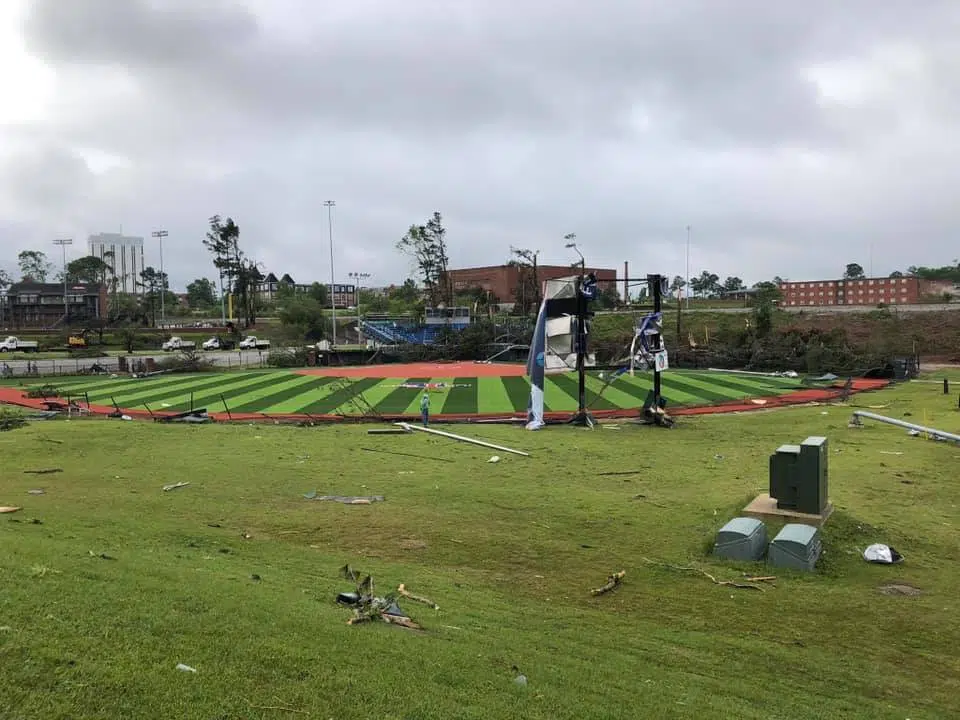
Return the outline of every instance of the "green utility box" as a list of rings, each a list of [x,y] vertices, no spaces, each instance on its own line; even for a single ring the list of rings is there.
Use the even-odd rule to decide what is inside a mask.
[[[786,524],[770,544],[767,553],[767,561],[769,565],[776,567],[812,571],[822,551],[822,545],[819,530],[814,527],[802,524]]]
[[[768,540],[766,528],[762,521],[754,518],[741,517],[733,519],[717,532],[713,553],[717,557],[734,560],[758,561],[762,559],[765,553]]]
[[[769,459],[769,495],[777,499],[777,508],[812,514],[821,514],[828,504],[828,443],[826,437],[809,437],[799,445],[782,445]]]

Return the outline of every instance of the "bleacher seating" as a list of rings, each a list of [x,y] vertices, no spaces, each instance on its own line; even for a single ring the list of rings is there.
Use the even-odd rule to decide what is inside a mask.
[[[383,344],[391,345],[408,343],[413,344],[433,344],[444,329],[444,325],[418,325],[388,320],[371,320],[362,322],[362,331],[368,336]],[[451,329],[456,331],[465,328],[467,324],[450,324]]]

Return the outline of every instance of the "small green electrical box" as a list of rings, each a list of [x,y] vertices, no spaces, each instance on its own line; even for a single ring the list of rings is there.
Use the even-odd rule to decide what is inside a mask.
[[[822,544],[818,528],[806,525],[794,523],[785,525],[770,544],[767,553],[767,561],[771,566],[791,569],[813,571],[822,551]]]
[[[806,438],[800,445],[782,445],[769,459],[769,495],[777,500],[777,507],[802,513],[821,514],[828,504],[828,438],[815,436]]]
[[[758,561],[762,559],[765,553],[768,540],[765,525],[760,520],[753,518],[741,517],[732,519],[722,528],[717,533],[713,554],[717,557],[734,560]]]

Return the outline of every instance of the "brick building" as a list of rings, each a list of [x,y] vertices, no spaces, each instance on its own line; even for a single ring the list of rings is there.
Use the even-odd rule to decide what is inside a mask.
[[[38,329],[43,328],[81,326],[96,319],[108,316],[107,287],[94,283],[75,283],[66,285],[67,303],[64,302],[64,284],[23,282],[10,285],[0,304],[0,320],[4,328],[19,329]]]
[[[782,282],[779,286],[782,295],[781,306],[812,306],[857,305],[877,306],[881,303],[887,305],[916,304],[933,297],[941,299],[944,294],[950,292],[951,283],[925,280],[915,277],[887,277],[816,281]]]
[[[480,288],[491,293],[501,303],[514,303],[516,290],[520,284],[520,268],[511,265],[480,267],[448,270],[448,276],[455,293],[463,292],[472,288]],[[579,274],[579,267],[542,265],[537,268],[540,282]],[[613,269],[586,268],[586,272],[595,274],[601,291],[611,286],[616,287],[617,271]]]
[[[282,288],[288,288],[297,293],[305,293],[310,291],[313,283],[296,283],[289,274],[284,274],[279,280],[274,273],[270,272],[255,285],[254,293],[261,302],[274,302],[278,297]],[[353,284],[339,284],[331,285],[325,282],[329,297],[331,293],[334,304],[337,308],[345,308],[356,305],[358,301],[358,287]]]

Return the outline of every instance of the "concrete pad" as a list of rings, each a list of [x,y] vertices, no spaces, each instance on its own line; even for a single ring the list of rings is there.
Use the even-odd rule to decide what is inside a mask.
[[[777,520],[789,523],[800,523],[819,528],[823,525],[833,512],[834,506],[828,502],[822,514],[809,514],[778,508],[776,499],[771,497],[767,492],[759,495],[743,509],[742,514],[746,516],[762,520]]]

